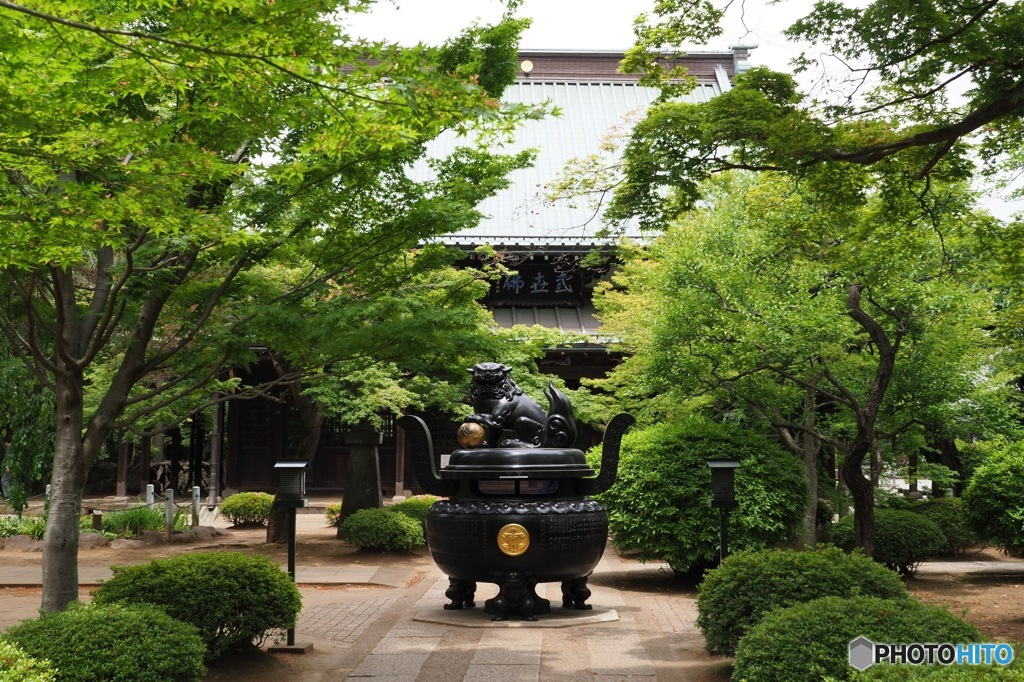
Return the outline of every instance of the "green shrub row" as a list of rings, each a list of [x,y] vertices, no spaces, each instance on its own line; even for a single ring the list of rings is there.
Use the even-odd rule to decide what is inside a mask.
[[[225,498],[220,506],[220,513],[233,524],[239,526],[265,526],[268,522],[273,508],[274,498],[271,494],[262,492],[240,492]]]
[[[849,643],[861,635],[874,642],[908,643],[913,642],[967,643],[980,641],[981,635],[976,628],[940,607],[921,603],[913,599],[883,599],[876,597],[863,596],[849,598],[825,597],[768,612],[738,642],[732,679],[754,682],[818,682],[824,677],[847,680],[855,670],[849,665]]]
[[[63,611],[47,613],[9,629],[3,638],[18,649],[0,649],[0,682],[9,680],[112,681],[197,681],[205,672],[204,663],[237,648],[263,644],[269,637],[294,626],[302,599],[292,580],[281,568],[266,558],[235,553],[212,552],[179,555],[137,566],[113,566],[113,577],[93,591],[91,605],[75,603]],[[4,677],[3,669],[25,669],[25,677]]]
[[[89,604],[72,603],[63,611],[43,613],[38,619],[28,620],[8,629],[4,637],[33,658],[50,661],[57,672],[57,678],[62,682],[192,682],[200,680],[205,672],[203,661],[205,648],[194,626],[175,619],[156,606],[109,604]]]
[[[263,557],[227,552],[211,552],[179,555],[135,566],[114,566],[112,578],[93,591],[93,604],[148,604],[161,608],[171,617],[195,627],[205,646],[207,659],[214,659],[239,646],[261,645],[273,634],[293,627],[301,606],[301,597],[290,577],[277,565]]]
[[[742,636],[768,612],[825,596],[848,597],[867,595],[884,598],[905,598],[909,595],[904,585],[896,574],[861,554],[848,554],[835,547],[824,546],[813,550],[799,551],[773,549],[732,554],[717,568],[708,572],[700,586],[697,601],[698,616],[697,623],[703,634],[709,651],[731,653],[735,650]]]
[[[733,679],[753,682],[838,680],[973,679],[1024,680],[1018,664],[1005,669],[994,666],[971,667],[967,674],[958,669],[955,677],[945,677],[954,668],[934,669],[930,666],[877,666],[859,674],[849,664],[849,643],[858,637],[886,643],[936,642],[962,643],[982,641],[977,629],[943,608],[926,605],[910,597],[896,573],[859,554],[846,554],[836,548],[826,546],[809,551],[769,550],[734,554],[704,576],[697,600],[698,622],[710,651],[735,652]]]
[[[1019,656],[1019,652],[1015,652],[1014,661],[1009,665],[990,664],[984,665],[904,665],[880,664],[859,672],[853,672],[849,679],[855,682],[1024,682],[1024,665]]]

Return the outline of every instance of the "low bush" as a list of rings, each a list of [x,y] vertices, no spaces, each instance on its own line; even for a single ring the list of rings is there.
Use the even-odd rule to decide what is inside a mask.
[[[616,483],[606,492],[596,497],[609,508],[609,529],[619,550],[636,553],[638,560],[665,560],[676,574],[698,574],[717,562],[720,540],[719,510],[710,508],[711,473],[706,460],[728,456],[742,461],[735,475],[736,497],[740,506],[730,514],[729,546],[732,551],[761,549],[789,542],[802,527],[807,489],[802,464],[773,441],[739,428],[710,422],[693,417],[630,432],[624,437]],[[599,466],[600,448],[587,453],[592,465]]]
[[[1016,656],[1013,663],[1007,666],[995,664],[981,665],[903,665],[879,664],[860,672],[853,672],[849,679],[855,682],[1024,682],[1024,666]]]
[[[19,517],[6,517],[0,518],[0,537],[9,537],[17,535],[25,535],[30,537],[34,540],[42,540],[45,534],[46,524],[46,519],[43,517],[25,516]]]
[[[232,523],[239,526],[266,526],[272,511],[274,499],[269,493],[257,492],[240,492],[225,498],[221,504],[220,513]]]
[[[390,507],[390,510],[403,514],[419,522],[425,528],[427,513],[431,506],[441,498],[430,495],[419,495],[405,500]]]
[[[0,639],[0,682],[55,682],[57,678],[55,669],[49,660],[37,658],[30,656],[14,643]]]
[[[849,643],[862,635],[874,642],[910,643],[915,642],[965,643],[981,641],[979,630],[940,607],[924,604],[912,599],[887,600],[874,597],[839,598],[825,597],[769,612],[740,639],[734,663],[733,679],[763,682],[817,682],[828,675],[838,680],[847,680],[855,669],[849,666]]]
[[[924,516],[910,511],[880,508],[875,510],[875,533],[873,559],[887,567],[907,576],[914,575],[920,562],[939,553],[947,545],[947,539],[936,524]],[[850,515],[837,521],[832,527],[832,540],[835,545],[847,551],[855,550],[854,537],[854,516]]]
[[[961,498],[937,498],[920,501],[911,506],[909,510],[927,518],[937,525],[946,539],[946,543],[939,553],[945,555],[961,554],[968,548],[978,543],[976,536],[971,529],[967,519],[965,506]]]
[[[848,554],[837,548],[824,546],[810,551],[768,550],[732,554],[718,567],[706,573],[697,598],[698,625],[702,631],[709,651],[728,653],[734,651],[742,635],[769,611],[826,596],[847,597],[867,595],[883,598],[906,598],[909,594],[897,574],[860,554]]]
[[[166,513],[164,509],[155,507],[136,507],[127,509],[106,511],[102,512],[100,532],[110,539],[119,537],[128,538],[133,538],[147,531],[164,531],[166,523]],[[173,528],[180,530],[187,528],[191,522],[188,514],[179,509],[175,514],[173,522]],[[92,515],[85,515],[81,521],[81,531],[94,531],[92,524]]]
[[[335,527],[339,525],[342,508],[342,503],[330,503],[325,506],[325,514],[327,525]]]
[[[991,453],[987,460],[976,468],[963,494],[967,520],[970,526],[980,539],[990,542],[1006,552],[1024,551],[1024,442],[1010,443]]]
[[[157,607],[141,605],[89,604],[72,603],[65,610],[43,613],[40,618],[26,621],[9,629],[4,636],[33,657],[50,660],[59,672],[58,679],[62,682],[95,682],[99,680],[114,682],[188,682],[200,680],[205,673],[203,662],[205,649],[194,627],[174,619]]]
[[[360,510],[345,519],[342,523],[342,530],[346,541],[365,549],[381,551],[407,551],[415,547],[425,545],[425,535],[421,523],[406,515],[386,508]]]
[[[273,633],[293,627],[301,605],[301,597],[290,577],[280,567],[264,557],[228,552],[212,552],[178,555],[135,566],[113,566],[113,577],[93,591],[93,603],[152,604],[163,609],[172,617],[196,627],[208,650],[207,660],[215,659],[231,649],[251,644],[262,645]]]

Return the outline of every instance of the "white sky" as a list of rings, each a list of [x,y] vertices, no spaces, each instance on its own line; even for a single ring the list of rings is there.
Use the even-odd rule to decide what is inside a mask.
[[[599,50],[624,50],[633,44],[632,26],[635,15],[653,8],[654,0],[524,0],[517,15],[532,18],[534,23],[525,33],[521,42],[522,49]],[[357,17],[348,23],[354,35],[374,39],[383,39],[409,45],[419,43],[440,44],[477,19],[489,23],[499,20],[505,6],[498,0],[379,0],[370,14]],[[813,0],[790,0],[773,5],[767,0],[731,0],[723,35],[703,46],[691,46],[691,50],[725,50],[734,44],[759,45],[750,54],[750,64],[790,72],[789,61],[799,53],[799,46],[788,43],[781,33],[784,28],[807,12],[813,4]],[[1022,208],[1020,201],[1005,203],[997,197],[991,196],[981,204],[1003,219]]]
[[[517,15],[534,19],[521,42],[522,49],[595,50],[624,50],[633,44],[632,26],[635,15],[653,8],[654,0],[524,0]],[[357,35],[407,44],[420,42],[439,44],[477,19],[490,23],[499,19],[505,6],[498,0],[380,0],[371,13],[350,23]],[[741,21],[737,10],[730,12],[731,20],[727,32],[712,43],[702,47],[707,50],[724,50],[736,43],[757,43],[761,46],[751,54],[751,63],[783,70],[794,49],[786,49],[780,34],[782,28],[804,12],[795,13],[794,7],[809,7],[810,0],[787,2],[784,6],[768,7],[765,0],[743,0],[745,22]]]

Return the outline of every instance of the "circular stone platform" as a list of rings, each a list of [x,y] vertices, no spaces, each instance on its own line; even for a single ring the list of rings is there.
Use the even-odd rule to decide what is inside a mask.
[[[483,609],[482,605],[471,609],[422,609],[414,615],[413,620],[453,626],[476,628],[556,628],[619,621],[619,615],[615,609],[595,607],[591,610],[564,609],[553,606],[551,612],[542,616],[537,621],[527,621],[512,617],[503,621],[492,621],[492,616]]]

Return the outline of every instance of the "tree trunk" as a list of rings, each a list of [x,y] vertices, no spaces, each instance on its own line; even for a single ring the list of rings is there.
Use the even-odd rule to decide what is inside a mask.
[[[379,508],[383,505],[378,452],[378,447],[381,442],[381,435],[369,425],[363,425],[348,432],[349,455],[345,483],[344,501],[338,527],[338,538],[343,537],[342,521],[347,517],[362,509]]]
[[[817,539],[818,476],[817,460],[820,449],[820,441],[806,434],[802,438],[802,458],[808,489],[805,509],[803,529],[798,541],[801,546],[808,547],[815,546]]]
[[[870,480],[863,475],[862,466],[867,452],[854,453],[849,451],[844,458],[841,470],[842,478],[853,500],[854,508],[854,541],[856,546],[861,547],[867,556],[873,556],[875,529],[874,504],[873,487]]]
[[[63,610],[69,603],[77,600],[79,587],[77,562],[82,496],[87,472],[82,442],[83,406],[80,385],[72,379],[60,378],[56,392],[56,441],[46,530],[44,539],[42,562],[42,579],[43,587],[41,609],[45,611]]]

